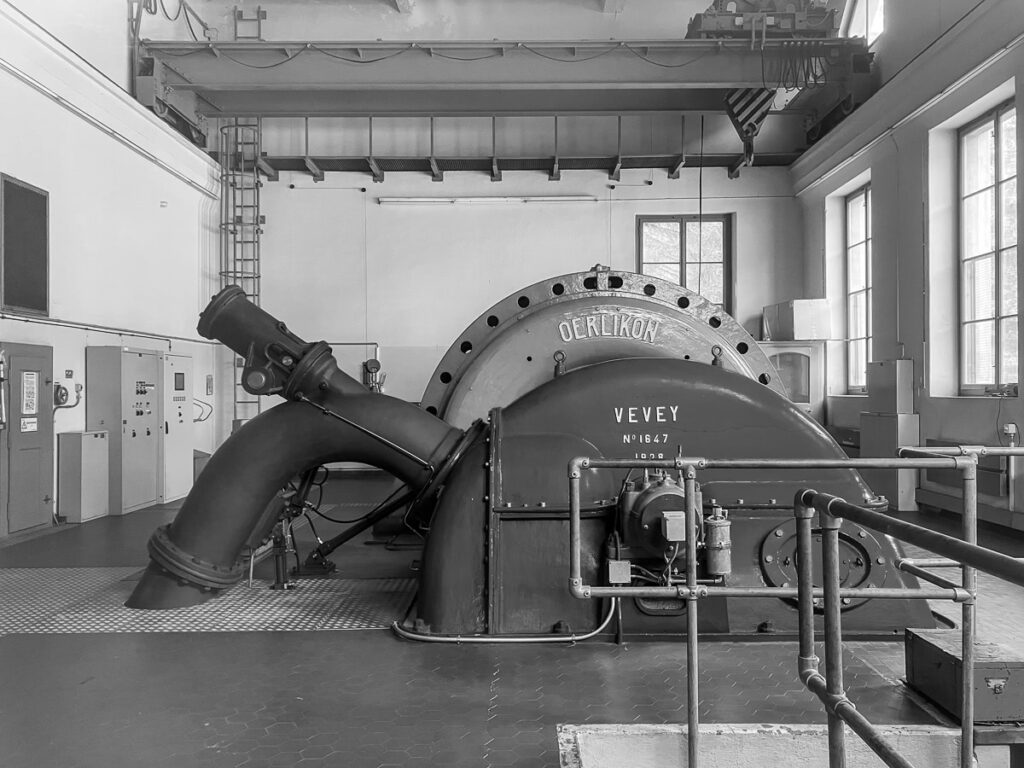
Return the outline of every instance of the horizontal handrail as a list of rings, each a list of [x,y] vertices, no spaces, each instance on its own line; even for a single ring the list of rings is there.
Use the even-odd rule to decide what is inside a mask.
[[[1019,586],[1024,586],[1024,562],[998,552],[906,522],[882,513],[853,505],[838,497],[828,494],[807,491],[801,501],[819,512],[846,519],[868,528],[893,536],[906,542],[954,560]]]
[[[568,463],[570,526],[570,592],[577,598],[644,596],[676,597],[687,601],[687,633],[688,701],[696,701],[696,606],[701,598],[720,596],[743,598],[764,597],[796,597],[799,609],[799,678],[825,704],[829,721],[829,765],[835,768],[845,766],[844,722],[889,766],[896,768],[914,768],[855,707],[843,688],[841,602],[845,597],[947,599],[962,605],[962,690],[960,766],[968,768],[973,764],[974,691],[973,682],[976,569],[1024,587],[1024,559],[1013,558],[977,545],[977,457],[985,455],[1024,456],[1024,447],[957,446],[936,448],[901,448],[897,458],[819,459],[712,459],[680,456],[669,460],[612,459],[577,457]],[[963,540],[947,536],[847,502],[838,497],[809,490],[799,490],[793,503],[797,527],[797,587],[738,587],[698,583],[696,576],[696,521],[701,512],[695,501],[696,471],[711,469],[833,469],[954,469],[961,474],[963,489]],[[584,470],[637,468],[675,470],[685,477],[687,544],[687,583],[656,586],[597,586],[583,582],[580,486]],[[841,588],[839,569],[839,529],[843,518],[940,554],[937,558],[896,558],[894,567],[936,585],[931,589]],[[822,534],[823,588],[813,587],[812,520],[818,513]],[[815,646],[815,600],[824,597],[825,673],[819,672]],[[692,767],[697,765],[697,719],[694,711],[688,716],[691,735],[688,751]],[[924,570],[959,566],[962,570],[962,585]]]

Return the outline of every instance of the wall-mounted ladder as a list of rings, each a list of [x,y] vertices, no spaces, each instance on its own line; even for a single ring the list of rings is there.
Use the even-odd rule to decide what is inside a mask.
[[[258,166],[261,156],[261,122],[257,119],[235,119],[220,127],[221,203],[221,225],[222,241],[220,278],[222,288],[232,284],[241,287],[247,298],[259,307],[261,297],[261,237],[265,220],[260,209],[261,183]],[[241,380],[244,361],[236,356],[234,360],[233,413],[233,431],[260,412],[260,399],[245,391]]]

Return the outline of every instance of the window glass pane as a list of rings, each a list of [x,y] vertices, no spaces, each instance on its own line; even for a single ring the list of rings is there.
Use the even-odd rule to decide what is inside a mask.
[[[867,40],[869,44],[873,43],[884,31],[884,4],[883,0],[868,0],[868,29]]]
[[[866,292],[866,305],[867,327],[867,336],[869,337],[868,354],[868,359],[871,360],[871,353],[870,338],[873,334],[872,325],[872,316],[871,312],[872,300],[872,290],[869,288]]]
[[[685,286],[695,292],[700,292],[700,276],[701,268],[699,264],[687,264],[685,268],[685,273],[686,277]]]
[[[679,223],[675,221],[644,221],[642,225],[642,255],[644,263],[655,262],[679,262],[679,244],[680,230]]]
[[[856,340],[848,343],[848,384],[851,389],[855,387],[862,388],[866,386],[866,340]]]
[[[811,374],[810,359],[808,355],[794,352],[787,352],[773,355],[768,359],[776,369],[792,401],[798,403],[810,403],[810,386]]]
[[[680,267],[678,262],[673,264],[644,264],[643,269],[643,274],[663,279],[676,284],[680,284]]]
[[[1000,119],[1000,178],[1008,178],[1016,175],[1016,111],[1012,109],[1002,115]]]
[[[994,247],[995,215],[994,206],[994,190],[990,189],[966,198],[963,202],[962,231],[963,241],[963,257],[968,258],[992,251]]]
[[[1000,367],[999,384],[1017,383],[1018,379],[1018,328],[1017,317],[1004,319],[1000,323]]]
[[[862,243],[848,250],[848,282],[847,291],[851,292],[863,290],[867,285],[866,252],[866,245]]]
[[[962,194],[966,195],[994,183],[994,121],[984,123],[963,135],[961,140],[962,170],[963,187]]]
[[[866,337],[868,334],[866,300],[866,293],[856,293],[848,296],[848,330],[847,335],[850,339]]]
[[[1000,184],[1000,213],[1001,221],[1000,244],[1001,248],[1017,245],[1017,187],[1016,178]]]
[[[857,36],[862,37],[866,37],[867,25],[867,4],[866,0],[855,0],[855,3],[849,25],[848,34],[852,37]]]
[[[702,228],[696,221],[686,223],[686,234],[685,257],[687,262],[722,262],[724,257],[724,223],[720,221],[703,222]],[[704,237],[699,237],[702,231]]]
[[[995,315],[995,285],[994,258],[990,256],[963,263],[962,275],[962,318],[966,321],[990,318]]]
[[[994,361],[995,357],[994,320],[964,325],[962,332],[962,355],[963,361],[964,383],[968,385],[987,385],[995,383],[994,376],[995,370]]]
[[[703,264],[701,271],[701,282],[699,292],[710,301],[719,304],[724,304],[723,265],[719,263],[717,264]]]
[[[1018,301],[1017,278],[1017,250],[1013,248],[1000,253],[1000,314],[1007,315],[1017,313]]]
[[[859,243],[866,239],[865,221],[866,221],[866,195],[862,194],[858,194],[848,199],[847,204],[847,246]]]

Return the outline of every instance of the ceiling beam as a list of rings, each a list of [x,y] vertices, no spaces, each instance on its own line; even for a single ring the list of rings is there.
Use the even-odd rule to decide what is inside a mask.
[[[414,6],[414,0],[393,0],[395,6],[399,13],[405,14],[412,13]]]
[[[788,41],[770,39],[752,49],[749,41],[687,39],[679,40],[539,41],[402,42],[232,41],[142,41],[142,53],[168,63],[193,90],[331,87],[342,90],[394,89],[432,91],[477,88],[554,90],[573,89],[727,89],[771,86],[795,54]],[[865,50],[861,40],[828,39],[816,44],[814,51],[826,57],[830,81],[842,81],[850,76],[852,56]]]
[[[251,87],[220,84],[212,86],[181,83],[169,87],[185,94],[192,90],[204,98],[194,102],[196,113],[209,117],[240,117],[257,115],[283,117],[406,116],[437,117],[482,116],[539,116],[555,114],[598,115],[699,112],[724,112],[726,89],[691,90],[667,88],[625,89],[520,89],[464,88],[447,90],[364,89],[346,90],[338,86]]]

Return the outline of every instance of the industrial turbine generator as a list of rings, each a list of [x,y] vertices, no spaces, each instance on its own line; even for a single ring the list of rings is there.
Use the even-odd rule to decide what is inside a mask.
[[[213,597],[241,580],[243,549],[267,538],[282,508],[281,489],[329,462],[358,461],[384,469],[407,486],[377,517],[400,508],[426,538],[416,613],[405,636],[503,637],[589,633],[601,627],[609,606],[574,596],[569,590],[570,544],[567,466],[574,457],[661,461],[681,455],[714,459],[845,459],[845,453],[824,429],[788,399],[778,373],[756,341],[720,307],[683,288],[656,278],[599,267],[538,282],[507,297],[474,320],[441,359],[419,406],[375,392],[340,371],[326,342],[305,342],[231,286],[214,297],[199,319],[199,334],[222,342],[244,358],[243,385],[253,395],[277,394],[289,400],[258,415],[235,432],[210,459],[173,523],[156,531],[150,542],[151,563],[126,605],[154,609],[192,605]],[[708,469],[700,474],[696,568],[701,583],[734,587],[796,586],[796,532],[791,500],[799,487],[813,487],[874,509],[887,507],[852,468],[825,469]],[[677,585],[688,566],[681,515],[686,508],[685,485],[674,471],[642,468],[583,471],[579,483],[581,574],[588,585]],[[698,631],[711,636],[796,632],[795,599],[710,597],[702,601]],[[845,521],[840,536],[844,587],[917,587],[915,579],[897,570],[895,541]],[[844,627],[866,636],[935,625],[924,600],[844,599]],[[620,630],[628,636],[675,637],[686,633],[685,599],[638,597],[622,600]]]

